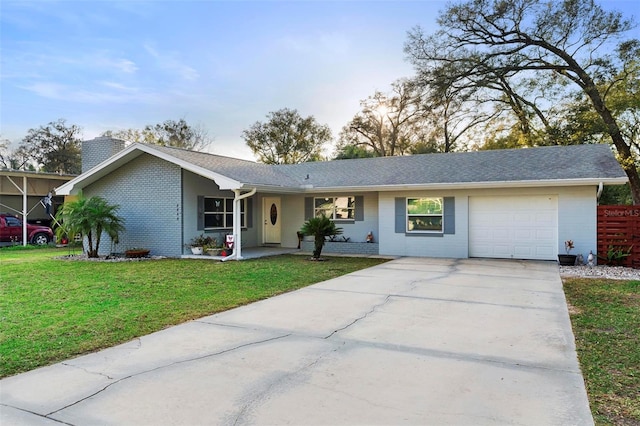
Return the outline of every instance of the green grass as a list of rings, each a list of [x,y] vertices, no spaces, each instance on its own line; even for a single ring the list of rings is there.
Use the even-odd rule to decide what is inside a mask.
[[[640,425],[640,281],[629,281],[573,278],[564,280],[564,289],[570,308],[570,314],[576,341],[577,350],[595,422],[599,425]]]
[[[239,306],[384,262],[379,259],[349,258],[333,258],[326,262],[311,262],[302,256],[282,256],[226,263],[207,260],[169,259],[114,263],[58,260],[53,257],[69,254],[67,249],[27,249],[17,248],[0,248],[0,378],[53,363],[85,353],[112,346],[172,325]]]

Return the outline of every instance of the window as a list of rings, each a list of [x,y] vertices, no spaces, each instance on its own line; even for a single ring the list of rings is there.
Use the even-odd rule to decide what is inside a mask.
[[[9,226],[23,227],[22,226],[22,222],[18,219],[14,217],[9,216],[5,216],[6,225]]]
[[[323,198],[314,198],[314,214],[316,217],[324,215],[333,220],[355,220],[355,197],[327,197]]]
[[[234,198],[204,197],[204,229],[227,228],[233,228],[233,210]],[[246,227],[245,201],[244,199],[240,201],[241,205],[241,227]]]
[[[407,198],[407,222],[407,232],[443,232],[443,198]]]

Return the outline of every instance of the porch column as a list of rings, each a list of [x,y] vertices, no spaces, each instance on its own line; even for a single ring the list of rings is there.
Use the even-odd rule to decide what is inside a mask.
[[[235,195],[234,199],[233,216],[233,229],[234,243],[233,258],[237,260],[242,260],[241,247],[242,246],[241,239],[241,231],[242,227],[241,218],[241,200],[249,197],[255,194],[258,189],[255,188],[245,194],[241,194],[241,189],[233,189]]]

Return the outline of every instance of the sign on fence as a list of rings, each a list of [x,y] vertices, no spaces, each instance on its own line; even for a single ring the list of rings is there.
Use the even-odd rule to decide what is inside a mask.
[[[597,223],[597,247],[598,263],[603,264],[619,265],[640,268],[640,208],[637,206],[627,206],[623,205],[613,206],[598,206]]]

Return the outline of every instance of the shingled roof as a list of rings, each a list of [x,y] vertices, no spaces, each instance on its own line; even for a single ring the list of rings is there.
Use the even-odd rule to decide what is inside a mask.
[[[191,171],[220,182],[224,181],[226,189],[256,188],[263,191],[284,192],[309,192],[351,190],[390,190],[408,188],[434,189],[439,188],[469,188],[476,187],[563,185],[620,184],[626,182],[626,176],[607,144],[560,146],[454,153],[450,153],[313,162],[291,165],[268,165],[245,160],[157,145],[133,144],[101,165],[80,176],[59,188],[64,191],[80,188],[100,178],[131,159],[143,153],[158,156]]]
[[[604,144],[559,146],[453,153],[429,154],[395,157],[385,157],[304,163],[292,165],[268,165],[215,155],[166,147],[155,147],[166,153],[249,185],[262,185],[312,189],[330,189],[362,187],[412,186],[454,184],[510,183],[545,181],[550,182],[565,181],[626,179],[626,175],[616,160],[609,146]]]
[[[297,181],[318,188],[420,185],[472,184],[509,182],[515,183],[545,181],[549,182],[587,180],[611,180],[626,179],[626,175],[615,158],[609,146],[604,144],[560,146],[453,153],[429,154],[398,157],[383,157],[364,159],[343,160],[274,166],[287,174]]]

